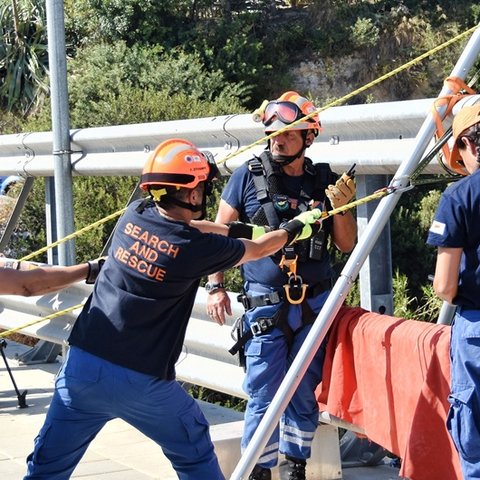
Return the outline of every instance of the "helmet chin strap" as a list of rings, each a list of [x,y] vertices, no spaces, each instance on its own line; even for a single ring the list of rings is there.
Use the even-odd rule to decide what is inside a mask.
[[[175,205],[189,210],[193,212],[201,212],[200,216],[195,219],[198,220],[202,220],[206,217],[207,195],[204,191],[201,205],[195,205],[183,201],[171,196],[163,198],[158,204],[161,206],[166,206],[174,204]]]
[[[272,159],[277,163],[280,165],[287,165],[291,163],[301,156],[304,151],[305,151],[306,147],[302,147],[295,155],[289,155],[291,156],[284,155],[280,155],[272,154]]]

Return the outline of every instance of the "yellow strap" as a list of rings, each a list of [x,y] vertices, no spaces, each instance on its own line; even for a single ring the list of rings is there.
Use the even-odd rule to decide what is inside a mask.
[[[19,261],[25,261],[30,259],[60,244],[76,237],[116,217],[122,214],[126,210],[126,206],[120,210],[117,211],[112,214],[89,225],[68,235],[63,238],[44,247],[34,252],[19,259]]]

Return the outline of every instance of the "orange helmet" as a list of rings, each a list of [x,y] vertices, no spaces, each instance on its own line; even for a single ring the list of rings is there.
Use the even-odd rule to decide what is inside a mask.
[[[189,188],[194,188],[201,182],[212,180],[218,172],[215,162],[210,159],[189,141],[182,139],[175,138],[161,142],[150,155],[145,165],[141,176],[140,187],[147,191],[151,188],[166,186]]]
[[[311,101],[304,97],[293,91],[287,91],[280,96],[276,101],[272,101],[267,103],[262,113],[258,118],[262,121],[265,126],[265,132],[273,132],[284,128],[296,121],[301,119],[306,116],[311,115],[308,119],[294,125],[290,128],[296,130],[307,130],[314,129],[316,135],[321,130],[321,126],[318,114],[313,114],[317,110]]]

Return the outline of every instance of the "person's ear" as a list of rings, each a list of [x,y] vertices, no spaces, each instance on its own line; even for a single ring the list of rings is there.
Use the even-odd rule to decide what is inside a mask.
[[[469,147],[470,143],[470,139],[467,137],[461,137],[461,141],[463,144],[463,148],[465,149]]]
[[[315,136],[313,132],[312,131],[308,131],[305,141],[305,143],[307,147],[311,146],[315,139]]]
[[[189,196],[189,202],[194,205],[199,205],[202,203],[203,199],[203,195],[200,186],[197,187],[190,191]]]

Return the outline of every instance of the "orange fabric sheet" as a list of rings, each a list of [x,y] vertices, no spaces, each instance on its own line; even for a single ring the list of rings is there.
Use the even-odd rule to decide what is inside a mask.
[[[446,428],[445,422],[449,406],[447,399],[449,393],[450,373],[449,355],[450,327],[383,315],[356,308],[342,307],[330,330],[322,383],[317,390],[320,409],[363,428],[368,438],[400,457],[403,461],[400,475],[413,480],[458,480],[462,479],[457,453]]]

